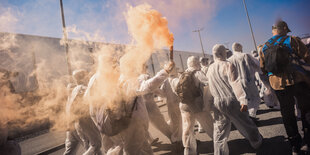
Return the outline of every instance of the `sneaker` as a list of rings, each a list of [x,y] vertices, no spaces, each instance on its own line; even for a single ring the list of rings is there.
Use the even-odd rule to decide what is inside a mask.
[[[301,151],[299,151],[301,150],[296,147],[292,147],[292,155],[299,155]]]
[[[301,151],[300,150],[302,144],[302,140],[300,135],[299,134],[297,135],[292,137],[288,137],[288,139],[292,147],[292,153],[293,155],[297,155],[300,154]]]

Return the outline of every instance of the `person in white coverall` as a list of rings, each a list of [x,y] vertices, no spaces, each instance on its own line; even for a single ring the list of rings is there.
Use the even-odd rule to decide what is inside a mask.
[[[192,103],[184,103],[180,102],[179,106],[181,111],[182,121],[182,126],[183,130],[182,135],[182,140],[184,148],[184,155],[196,155],[197,153],[197,144],[196,139],[194,134],[194,130],[195,120],[197,120],[201,125],[206,132],[212,139],[213,135],[213,120],[210,111],[206,110],[208,109],[206,104],[205,104],[204,100],[207,101],[208,99],[203,99],[203,95],[194,99],[193,99]],[[196,71],[193,75],[194,83],[198,89],[202,92],[204,92],[204,88],[208,83],[207,84],[207,79],[205,75],[200,69],[200,65],[199,60],[197,57],[192,56],[188,58],[187,63],[188,69],[185,71],[190,72]],[[179,79],[173,79],[171,82],[172,87],[174,92],[176,93],[177,86],[179,82]]]
[[[170,82],[171,81],[176,78],[177,78],[178,74],[176,69],[175,69],[170,73],[169,77],[163,84],[160,88],[160,90],[161,90],[159,95],[164,98],[168,109],[168,115],[170,119],[169,122],[170,129],[172,133],[171,137],[171,141],[174,142],[181,142],[182,140],[182,122],[181,113],[179,107],[179,102],[180,102],[178,97],[173,91]]]
[[[201,57],[200,59],[201,71],[206,74],[208,70],[209,63],[209,59],[204,57]]]
[[[165,120],[164,117],[160,111],[154,99],[154,91],[159,90],[157,89],[154,90],[146,94],[142,95],[143,102],[145,103],[147,110],[149,118],[149,120],[155,128],[159,130],[162,133],[172,142],[173,142],[171,138],[172,133],[169,126]],[[141,83],[144,81],[148,80],[150,77],[150,76],[146,74],[143,74],[138,77],[138,81]]]
[[[213,137],[214,145],[214,155],[228,155],[229,153],[228,145],[227,143],[231,128],[231,124],[232,122],[237,129],[250,143],[252,147],[256,149],[260,147],[262,143],[262,137],[259,132],[258,129],[254,123],[249,117],[247,110],[247,105],[248,103],[247,96],[238,76],[237,68],[230,62],[226,60],[226,50],[224,45],[216,44],[213,48],[214,63],[210,66],[207,75],[209,81],[210,91],[214,99],[214,103],[212,108],[214,121],[214,133]]]
[[[200,57],[199,62],[200,60],[201,70],[205,75],[207,73],[209,64],[209,59],[204,57]],[[202,127],[200,123],[198,122],[197,121],[198,127],[198,132],[201,133],[205,132]]]
[[[83,111],[89,107],[82,102],[82,98],[86,89],[86,81],[87,71],[83,70],[74,70],[73,73],[73,78],[75,82],[75,86],[70,93],[66,106],[66,112],[68,124],[68,130],[66,133],[65,150],[64,155],[76,154],[77,147],[80,140],[86,151],[82,155],[101,154],[100,147],[101,149],[101,139],[100,134],[96,127],[90,118],[88,110]],[[71,87],[73,86],[68,86]]]
[[[173,62],[170,62],[165,68],[160,71],[153,77],[149,79],[145,80],[138,80],[140,85],[136,91],[137,97],[136,104],[133,110],[129,126],[116,135],[111,137],[104,135],[114,145],[110,145],[107,154],[115,154],[138,155],[148,155],[153,153],[151,146],[148,142],[148,127],[149,123],[148,114],[144,100],[142,96],[146,94],[150,93],[159,88],[160,85],[167,79],[170,72],[175,66]],[[92,118],[94,122],[98,125],[102,121],[104,121],[102,117],[103,115],[100,111],[100,107],[95,107],[91,104],[90,113]],[[87,90],[85,96],[92,97],[92,87],[99,76],[97,72],[89,82]],[[131,85],[125,79],[121,79],[123,85]]]
[[[245,53],[241,53],[243,52],[242,47],[242,45],[238,43],[233,43],[232,47],[233,53],[233,55],[227,60],[229,61],[236,67],[238,75],[238,78],[240,78],[240,81],[245,89],[245,91],[247,94],[247,99],[249,100],[248,105],[248,109],[250,117],[255,118],[256,118],[256,113],[258,109],[261,102],[261,101],[257,87],[255,83],[255,72],[261,72],[258,61],[256,62],[257,60],[250,55]]]

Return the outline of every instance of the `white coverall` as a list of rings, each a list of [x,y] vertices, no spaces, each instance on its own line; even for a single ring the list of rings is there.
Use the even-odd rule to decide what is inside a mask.
[[[202,57],[200,60],[201,67],[201,71],[205,74],[206,74],[208,70],[209,62],[203,62],[201,61]],[[205,132],[204,131],[202,127],[199,122],[197,122],[198,124],[198,131],[201,133]]]
[[[190,107],[186,104],[180,102],[179,106],[181,111],[182,121],[182,126],[183,130],[182,135],[182,140],[184,148],[184,155],[196,155],[197,153],[197,146],[196,139],[194,134],[194,130],[195,120],[197,120],[206,132],[212,139],[213,135],[213,120],[210,111],[205,110],[208,108],[201,109],[203,110],[199,112],[193,111],[192,111]],[[204,90],[204,86],[207,85],[207,79],[205,75],[201,70],[200,72],[200,66],[198,58],[194,57],[189,57],[187,61],[188,68],[187,71],[192,71],[197,70],[194,76],[195,85],[199,88],[200,88],[203,93]],[[202,97],[197,97],[193,102],[194,105],[203,104],[204,107],[208,107],[206,106],[204,100],[207,101],[209,100]],[[170,81],[174,92],[176,92],[176,88],[180,79],[176,78]]]
[[[172,134],[169,126],[165,120],[164,117],[160,111],[160,110],[155,101],[154,100],[154,91],[159,89],[155,88],[157,89],[153,90],[146,94],[142,95],[143,102],[145,103],[147,110],[149,118],[149,120],[153,125],[156,129],[157,129],[162,133],[171,141],[171,136]],[[139,76],[138,79],[140,83],[149,79],[149,75],[145,74],[143,74]]]
[[[241,104],[247,105],[248,100],[244,89],[238,77],[237,68],[230,62],[226,60],[226,48],[222,45],[217,44],[213,48],[213,54],[215,61],[209,68],[207,75],[209,82],[210,89],[211,93],[214,98],[214,104],[212,108],[213,112],[214,124],[214,155],[228,155],[229,151],[227,142],[231,128],[231,123],[233,123],[237,129],[245,138],[249,140],[252,147],[257,148],[262,144],[262,138],[256,126],[253,121],[249,118],[249,114],[246,112],[240,112]]]
[[[77,85],[72,91],[72,92],[68,97],[68,101],[66,105],[66,110],[67,118],[69,119],[68,121],[73,123],[68,125],[69,129],[66,134],[65,149],[64,155],[68,155],[75,154],[77,150],[77,145],[80,140],[86,150],[82,155],[101,154],[100,147],[101,149],[101,140],[100,133],[91,119],[88,113],[85,114],[85,116],[79,116],[81,117],[77,120],[70,120],[70,116],[72,116],[71,112],[71,108],[74,108],[74,106],[82,106],[80,105],[75,105],[77,104],[81,104],[82,98],[86,89],[86,87],[82,85]],[[80,103],[77,103],[77,100],[79,100]]]
[[[249,115],[254,118],[256,117],[256,113],[259,107],[261,101],[257,87],[255,83],[255,72],[261,72],[260,69],[258,62],[254,61],[258,61],[250,55],[245,53],[243,53],[240,51],[234,51],[233,54],[228,60],[229,61],[236,67],[238,75],[247,95],[247,99],[249,100],[248,105],[248,107]]]
[[[103,137],[108,137],[107,140],[113,142],[114,144],[107,153],[108,154],[115,154],[138,155],[148,155],[153,154],[151,147],[147,140],[148,136],[148,127],[149,123],[148,114],[145,103],[140,95],[144,95],[150,93],[156,89],[158,89],[161,84],[167,79],[168,73],[164,70],[162,70],[153,77],[147,80],[140,81],[140,86],[137,92],[138,97],[136,107],[132,114],[131,120],[128,128],[122,131],[118,134],[114,136],[110,137],[103,135]],[[93,120],[96,124],[101,118],[100,117],[99,108],[91,106],[90,112]],[[96,78],[96,73],[91,79],[89,83],[88,88],[86,95],[91,95],[91,88]],[[106,148],[106,145],[102,146]],[[105,141],[102,142],[105,143]]]
[[[172,142],[175,142],[182,141],[182,122],[181,113],[179,107],[179,102],[180,102],[178,97],[173,91],[170,82],[173,78],[171,77],[169,77],[160,88],[161,92],[161,96],[165,98],[168,110],[168,115],[170,119],[170,121],[169,125],[172,132],[171,139]]]

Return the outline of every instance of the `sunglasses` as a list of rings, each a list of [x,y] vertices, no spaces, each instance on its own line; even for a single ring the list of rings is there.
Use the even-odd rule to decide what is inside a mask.
[[[274,29],[278,29],[277,28],[276,26],[272,26],[272,30]]]

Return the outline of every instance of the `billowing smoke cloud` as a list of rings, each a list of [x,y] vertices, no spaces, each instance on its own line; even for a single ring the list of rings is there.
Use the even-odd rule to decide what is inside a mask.
[[[35,126],[39,126],[47,120],[52,124],[53,129],[62,130],[66,129],[66,122],[65,107],[67,96],[69,95],[66,87],[69,82],[74,83],[74,81],[70,81],[68,73],[64,48],[57,49],[49,43],[53,40],[46,38],[38,39],[30,41],[22,41],[16,42],[16,35],[1,35],[0,47],[2,55],[9,53],[10,62],[6,63],[1,63],[1,67],[10,66],[0,75],[2,79],[1,83],[8,83],[5,87],[1,85],[0,102],[1,107],[0,110],[1,118],[0,125],[9,123],[10,132],[19,132]],[[119,105],[119,96],[130,97],[135,94],[138,84],[136,83],[139,75],[144,72],[144,68],[146,63],[155,49],[160,49],[173,45],[173,36],[168,27],[168,21],[157,11],[153,9],[147,3],[136,7],[128,6],[124,14],[128,27],[128,31],[133,41],[131,45],[124,47],[111,44],[96,43],[91,41],[96,40],[105,41],[104,37],[97,33],[89,33],[81,30],[74,26],[68,27],[68,33],[77,36],[74,40],[70,39],[66,42],[69,44],[69,56],[71,60],[72,69],[84,69],[89,72],[88,79],[96,71],[99,75],[98,79],[93,89],[94,95],[88,101],[101,105],[106,103],[107,107],[117,112]],[[36,86],[29,93],[28,89],[18,92],[11,92],[9,79],[15,86],[16,77],[22,83],[26,81],[27,85]],[[124,93],[125,86],[119,83],[126,81],[131,83]],[[12,15],[10,20],[6,18],[0,18],[6,21],[13,21],[18,18]],[[20,46],[23,51],[15,51],[10,55],[16,46]],[[64,47],[64,39],[55,44],[60,44]],[[83,111],[82,115],[89,115],[88,112]],[[4,74],[11,75],[6,80]],[[38,83],[28,84],[32,80]],[[80,105],[80,107],[85,109],[85,105]]]
[[[56,120],[61,120],[63,117],[62,109],[66,98],[65,87],[68,78],[63,71],[62,54],[57,49],[53,49],[49,44],[45,43],[49,40],[31,40],[30,36],[27,41],[27,37],[14,34],[15,33],[8,33],[14,31],[18,28],[19,19],[23,16],[17,11],[10,8],[4,8],[0,7],[0,92],[0,137],[4,139],[8,136],[16,136],[23,132],[27,132],[41,126],[47,126],[48,120],[56,126],[64,128],[63,122],[56,123]],[[2,132],[8,127],[9,129],[9,133]]]
[[[116,51],[110,48],[104,48],[99,57],[97,72],[99,74],[97,82],[93,89],[94,89],[92,98],[96,98],[97,101],[101,101],[114,111],[119,112],[119,107],[120,99],[124,99],[126,100],[130,99],[134,96],[139,85],[137,79],[140,74],[144,73],[146,63],[155,49],[161,49],[164,47],[168,47],[173,45],[173,35],[168,28],[168,21],[157,11],[151,8],[151,6],[147,4],[143,4],[135,7],[128,6],[128,11],[124,14],[127,22],[129,34],[132,36],[133,42],[132,46],[127,46],[124,50],[119,60],[114,58]]]
[[[128,77],[133,77],[137,76],[131,74],[141,74],[143,70],[143,67],[154,51],[154,49],[160,49],[164,47],[168,47],[173,45],[173,35],[169,32],[167,19],[162,17],[162,16],[158,11],[151,9],[150,5],[145,4],[134,7],[129,6],[128,11],[125,15],[128,27],[128,30],[135,42],[136,48],[129,48],[125,55],[121,58],[120,63],[120,69],[123,76]],[[132,70],[128,70],[128,66],[133,66]]]

